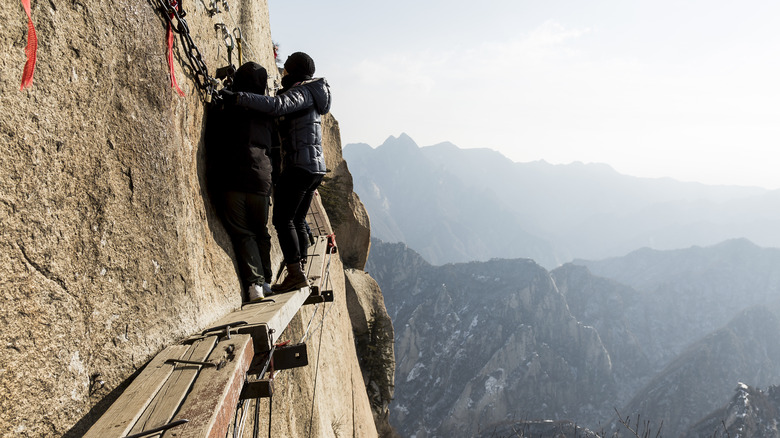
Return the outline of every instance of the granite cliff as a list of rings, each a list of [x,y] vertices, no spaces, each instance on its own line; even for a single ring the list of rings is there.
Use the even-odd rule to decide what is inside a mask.
[[[565,299],[546,270],[529,259],[501,260],[432,266],[402,244],[383,244],[375,242],[367,269],[382,287],[389,311],[396,327],[396,394],[390,411],[392,424],[405,436],[429,437],[444,436],[481,436],[508,422],[543,419],[590,419],[595,424],[609,417],[616,394],[610,357],[596,330],[580,323],[570,313]]]
[[[0,38],[5,48],[0,61],[2,92],[0,130],[0,314],[2,350],[0,356],[1,436],[80,436],[118,395],[134,374],[161,348],[199,330],[240,305],[240,290],[231,245],[206,191],[203,134],[206,109],[178,41],[174,53],[176,76],[186,96],[181,98],[171,89],[166,58],[166,21],[154,2],[119,1],[105,4],[52,0],[31,5],[39,42],[33,87],[19,91],[27,33],[26,17],[18,2],[0,6]],[[384,313],[378,290],[367,280],[351,280],[339,258],[330,266],[336,301],[324,324],[321,354],[316,402],[312,404],[314,366],[280,373],[274,404],[274,428],[291,437],[305,435],[313,409],[315,436],[376,436],[388,403],[393,381],[362,368],[355,346],[355,336],[362,336],[372,317]],[[276,72],[266,1],[230,0],[231,13],[216,13],[204,2],[185,3],[191,34],[212,74],[227,62],[223,41],[215,35],[215,23],[244,28],[244,56]],[[341,159],[338,125],[331,116],[324,120],[327,166],[334,171],[324,184],[322,197],[339,238],[340,250],[350,268],[362,268],[368,253],[368,221],[359,199],[352,193],[347,168]],[[301,334],[314,309],[303,308],[284,335],[292,338]],[[380,356],[392,370],[392,349]],[[366,388],[385,382],[369,399]],[[282,260],[276,245],[272,254],[275,265]]]
[[[770,386],[765,391],[740,382],[737,386],[734,394],[728,404],[716,410],[689,430],[684,438],[694,438],[704,436],[719,438],[742,436],[749,437],[776,438],[780,436],[780,428],[778,428],[778,419],[780,419],[780,386]]]

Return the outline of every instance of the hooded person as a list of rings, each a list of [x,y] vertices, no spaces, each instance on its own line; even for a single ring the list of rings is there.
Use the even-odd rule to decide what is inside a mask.
[[[246,292],[245,301],[258,301],[271,293],[269,281],[272,277],[271,258],[271,238],[267,228],[272,188],[272,172],[271,149],[276,146],[275,123],[272,117],[237,106],[227,106],[223,109],[210,109],[207,124],[207,165],[210,190],[232,241],[242,282]],[[267,85],[267,71],[261,66],[253,62],[242,64],[235,74],[231,88],[236,92],[244,92],[259,95],[265,94]]]
[[[322,127],[321,116],[330,112],[331,96],[329,85],[324,78],[314,78],[315,64],[310,56],[301,51],[289,55],[284,65],[283,87],[276,97],[241,91],[222,93],[226,103],[277,117],[281,144],[281,171],[274,189],[274,208],[272,221],[277,233],[287,270],[287,275],[282,283],[271,286],[274,293],[288,292],[309,285],[300,265],[308,247],[307,225],[305,219],[315,191],[321,182],[326,171],[322,145]]]

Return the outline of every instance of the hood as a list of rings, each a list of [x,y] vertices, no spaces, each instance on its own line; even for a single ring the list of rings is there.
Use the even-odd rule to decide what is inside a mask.
[[[329,112],[331,105],[331,95],[329,85],[325,78],[317,78],[304,82],[300,85],[307,87],[312,94],[315,104],[316,111],[321,114],[325,114]]]

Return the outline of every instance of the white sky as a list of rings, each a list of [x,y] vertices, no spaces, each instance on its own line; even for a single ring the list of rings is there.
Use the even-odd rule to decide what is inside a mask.
[[[279,43],[282,60],[293,51],[305,51],[315,59],[318,75],[328,78],[334,97],[332,112],[339,121],[343,144],[362,142],[378,147],[387,137],[405,132],[422,146],[449,141],[463,148],[484,147],[495,149],[515,161],[545,160],[552,163],[605,162],[624,174],[652,177],[669,176],[680,180],[719,184],[756,185],[772,189],[780,188],[780,1],[666,0],[641,1],[625,0],[468,0],[321,1],[269,0],[273,39]]]

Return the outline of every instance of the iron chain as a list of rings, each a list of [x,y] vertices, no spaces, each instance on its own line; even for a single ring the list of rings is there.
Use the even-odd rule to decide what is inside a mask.
[[[158,0],[163,14],[173,30],[179,35],[191,72],[199,88],[205,92],[208,100],[216,94],[216,87],[220,82],[209,75],[208,69],[200,51],[191,36],[189,27],[184,17],[186,15],[175,0],[171,2],[167,0]]]

